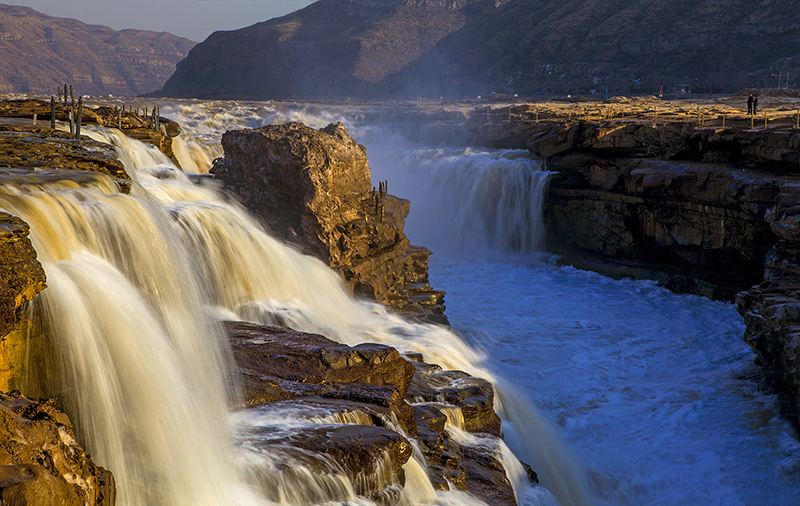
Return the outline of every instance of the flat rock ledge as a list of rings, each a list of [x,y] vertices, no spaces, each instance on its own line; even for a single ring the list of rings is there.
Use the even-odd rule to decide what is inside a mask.
[[[402,229],[410,208],[410,201],[372,190],[365,148],[354,141],[340,123],[317,130],[296,122],[283,125],[225,132],[221,140],[226,155],[214,165],[210,172],[276,235],[321,259],[343,274],[344,280],[356,295],[375,300],[400,313],[433,323],[447,323],[444,313],[444,292],[432,289],[428,281],[428,258],[432,252],[423,247],[412,246]]]
[[[351,348],[318,335],[242,322],[225,322],[237,366],[236,374],[242,387],[241,407],[248,409],[306,412],[309,420],[323,423],[318,428],[297,430],[288,436],[270,437],[270,429],[264,429],[260,444],[288,457],[295,456],[301,451],[306,465],[330,473],[330,461],[338,463],[337,469],[352,478],[358,493],[386,505],[396,504],[405,481],[403,466],[412,455],[409,438],[416,438],[425,457],[433,484],[439,490],[467,490],[491,505],[516,505],[513,491],[496,451],[502,424],[493,409],[493,389],[490,383],[458,371],[444,371],[436,365],[424,363],[419,355],[404,357],[393,348],[377,344],[362,344]],[[467,446],[456,443],[445,428],[448,416],[455,425],[480,437],[481,445]]]

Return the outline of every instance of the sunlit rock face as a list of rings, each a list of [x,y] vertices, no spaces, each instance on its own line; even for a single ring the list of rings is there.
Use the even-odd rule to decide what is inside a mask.
[[[356,294],[371,298],[404,313],[416,315],[431,321],[443,322],[443,292],[432,290],[427,280],[427,264],[430,251],[422,247],[411,245],[402,229],[410,208],[409,201],[378,191],[372,192],[366,149],[355,142],[341,124],[336,123],[319,130],[298,123],[226,132],[223,136],[224,159],[211,172],[278,236],[316,256],[344,274],[345,280]]]
[[[115,482],[111,472],[94,464],[91,457],[77,444],[70,419],[52,406],[52,401],[40,402],[30,400],[17,393],[10,394],[0,393],[0,438],[3,442],[0,458],[0,480],[2,487],[0,498],[4,504],[68,505],[113,506],[116,500]]]
[[[5,390],[19,389],[23,387],[27,358],[32,355],[38,358],[39,354],[31,350],[41,345],[40,340],[31,340],[28,331],[28,305],[32,298],[45,287],[45,274],[29,239],[29,226],[18,218],[0,211],[0,389]]]

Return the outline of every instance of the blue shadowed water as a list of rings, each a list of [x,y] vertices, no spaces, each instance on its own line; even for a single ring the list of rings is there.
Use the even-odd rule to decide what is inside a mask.
[[[530,263],[449,262],[441,260],[431,264],[431,284],[447,291],[447,312],[454,328],[471,344],[486,351],[497,372],[514,381],[533,398],[587,467],[592,485],[601,505],[777,505],[800,504],[800,445],[793,439],[789,425],[779,418],[775,399],[759,391],[753,355],[741,339],[744,326],[733,305],[686,295],[675,295],[649,282],[611,279],[568,267],[556,267],[541,261]]]

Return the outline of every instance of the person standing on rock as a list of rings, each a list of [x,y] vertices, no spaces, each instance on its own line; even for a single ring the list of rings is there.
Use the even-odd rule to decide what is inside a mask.
[[[752,114],[756,116],[757,112],[758,99],[757,95],[753,95]]]
[[[751,115],[753,114],[753,102],[754,98],[752,93],[750,93],[747,102],[748,110],[748,114]]]

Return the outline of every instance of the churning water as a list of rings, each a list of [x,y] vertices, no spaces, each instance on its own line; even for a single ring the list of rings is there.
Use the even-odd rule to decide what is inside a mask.
[[[758,390],[750,353],[741,342],[742,324],[731,305],[671,294],[646,282],[616,281],[552,264],[547,255],[533,253],[541,244],[540,200],[547,178],[538,163],[520,152],[410,146],[384,129],[359,125],[358,110],[286,104],[178,101],[161,103],[162,114],[180,122],[186,131],[175,150],[184,168],[204,173],[219,150],[219,135],[227,129],[298,120],[319,128],[338,119],[368,148],[374,182],[389,179],[389,192],[413,200],[407,230],[412,242],[433,247],[432,285],[447,290],[448,317],[470,346],[445,329],[409,324],[373,305],[352,301],[335,275],[318,261],[299,255],[270,237],[240,208],[220,199],[213,185],[196,184],[156,151],[108,132],[92,134],[117,145],[136,181],[131,195],[121,195],[106,177],[79,184],[36,179],[0,188],[0,206],[32,224],[32,238],[48,273],[49,286],[36,303],[63,344],[78,392],[78,423],[96,460],[116,473],[122,504],[368,504],[334,463],[322,474],[289,450],[264,450],[259,438],[272,437],[316,423],[365,422],[356,412],[334,421],[319,413],[264,409],[227,414],[224,372],[230,360],[217,318],[232,318],[268,323],[280,320],[300,330],[319,332],[348,344],[374,341],[425,354],[427,360],[494,380],[507,444],[517,457],[531,464],[562,505],[771,505],[800,503],[797,477],[800,448],[778,416],[774,400]],[[434,493],[418,455],[406,465],[406,504],[478,504],[463,493]],[[521,505],[553,504],[552,494],[526,485],[509,449],[501,444],[496,451],[507,465]],[[447,430],[462,444],[490,444],[459,430],[457,415],[451,415]],[[575,465],[570,453],[577,454],[586,471]]]

